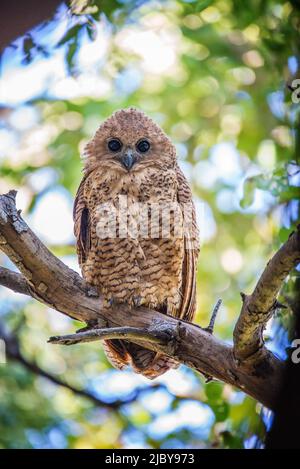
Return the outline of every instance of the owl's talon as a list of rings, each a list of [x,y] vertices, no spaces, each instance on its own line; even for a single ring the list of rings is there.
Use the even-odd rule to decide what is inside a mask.
[[[142,297],[140,295],[136,295],[138,296],[135,296],[132,298],[133,304],[135,307],[139,307],[141,305]]]

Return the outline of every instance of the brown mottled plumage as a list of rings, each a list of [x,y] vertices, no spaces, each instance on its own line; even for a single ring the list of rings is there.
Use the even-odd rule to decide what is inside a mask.
[[[77,253],[84,278],[91,284],[97,286],[106,300],[106,307],[110,308],[112,303],[124,302],[136,306],[141,304],[185,320],[192,321],[195,310],[195,276],[198,251],[198,235],[191,192],[187,182],[176,161],[176,149],[161,129],[141,111],[131,108],[116,112],[100,126],[94,137],[86,146],[84,176],[77,192],[74,207],[74,230],[77,241]],[[120,369],[127,365],[131,365],[135,371],[153,379],[171,368],[178,366],[174,360],[164,355],[150,351],[126,341],[111,340],[105,342],[104,347],[107,356],[113,365]],[[154,213],[160,213],[158,233],[146,237],[141,234],[121,236],[120,217],[116,215],[116,228],[117,236],[99,236],[99,222],[106,228],[109,224],[108,217],[103,225],[103,216],[99,210],[105,204],[117,209],[120,204],[119,195],[126,196],[128,209],[135,223],[131,226],[139,226],[136,204],[143,203]],[[170,212],[170,232],[169,237],[162,232],[161,206],[176,204],[179,209]],[[182,226],[184,204],[192,205],[191,222],[187,231],[175,234],[176,226]],[[138,144],[146,140],[151,147],[145,152],[138,151]],[[113,140],[116,148],[116,138],[121,147],[118,151],[109,149],[108,145]],[[149,227],[149,218],[140,224]]]

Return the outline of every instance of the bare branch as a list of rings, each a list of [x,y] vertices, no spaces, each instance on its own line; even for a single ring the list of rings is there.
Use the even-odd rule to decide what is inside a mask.
[[[252,294],[248,296],[242,293],[243,306],[238,320],[234,330],[234,352],[236,357],[243,360],[253,355],[258,351],[262,349],[264,343],[263,338],[263,331],[267,323],[274,313],[276,309],[283,306],[275,300],[283,282],[292,269],[300,262],[300,226],[296,232],[292,233],[287,241],[276,253],[268,263],[257,284]]]
[[[97,328],[82,332],[80,332],[63,336],[54,336],[49,338],[48,342],[54,344],[71,345],[83,342],[87,342],[100,340],[117,339],[122,339],[134,341],[135,340],[161,345],[165,345],[170,338],[162,331],[154,333],[150,331],[132,327],[118,327],[114,328],[105,328],[99,329]]]
[[[26,295],[30,295],[29,285],[28,284],[26,280],[23,276],[22,274],[17,273],[5,268],[0,266],[0,285],[4,286],[12,290],[17,293],[25,294]]]
[[[86,322],[90,327],[99,328],[105,324],[109,328],[122,328],[127,327],[149,332],[153,335],[169,331],[170,339],[165,344],[154,341],[142,341],[144,347],[170,355],[176,360],[204,374],[236,386],[270,408],[274,406],[281,384],[281,376],[285,365],[264,347],[262,354],[255,360],[236,360],[231,346],[217,339],[213,335],[196,325],[170,317],[144,307],[130,308],[124,304],[116,306],[109,311],[102,307],[102,301],[95,290],[88,285],[79,275],[67,267],[48,250],[24,222],[15,206],[15,192],[0,196],[0,247],[10,258],[21,271],[29,286],[28,293],[34,298],[71,317]],[[136,343],[141,343],[141,336],[131,340]],[[13,284],[5,283],[10,289]]]
[[[214,330],[214,327],[217,315],[219,311],[220,307],[222,303],[222,299],[219,299],[215,305],[211,315],[211,318],[209,324],[207,328],[205,328],[206,331],[212,334]]]

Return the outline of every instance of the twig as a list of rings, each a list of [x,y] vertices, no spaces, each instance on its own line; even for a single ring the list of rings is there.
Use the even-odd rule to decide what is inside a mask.
[[[154,333],[148,330],[131,327],[117,327],[115,328],[110,328],[92,329],[87,331],[61,336],[54,336],[49,338],[48,342],[54,344],[67,345],[71,345],[84,342],[113,339],[136,340],[138,341],[161,345],[166,345],[171,338],[166,333],[162,331]]]
[[[215,322],[218,312],[222,303],[222,299],[219,299],[214,307],[209,324],[207,328],[204,329],[211,334],[213,333]]]

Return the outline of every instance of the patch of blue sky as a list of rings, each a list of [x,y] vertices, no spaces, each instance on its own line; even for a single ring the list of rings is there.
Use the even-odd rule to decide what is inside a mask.
[[[129,370],[124,371],[110,370],[93,379],[89,384],[89,389],[103,399],[109,402],[119,399],[126,399],[134,395],[135,391],[140,388],[148,388],[150,382],[145,377],[136,374]],[[151,385],[148,392],[154,393],[153,400],[148,398],[148,410],[155,413],[155,407],[163,405],[167,409],[169,402],[168,393],[179,395],[185,395],[199,389],[199,381],[191,370],[189,370],[185,367],[180,367],[180,369],[172,370],[160,377],[156,379],[155,384],[161,383],[165,386],[165,390],[162,390],[163,394],[155,394],[156,391],[151,390]],[[160,402],[158,397],[162,398],[164,394],[164,401]],[[147,402],[141,397],[144,403]],[[140,395],[144,397],[144,392]]]
[[[132,67],[127,67],[117,74],[114,81],[115,88],[117,93],[122,97],[126,96],[131,94],[138,89],[139,89],[142,83],[143,76],[140,70],[136,68]]]
[[[46,308],[47,324],[49,324],[49,328],[51,329],[51,334],[54,335],[59,335],[68,334],[72,328],[72,319],[67,316],[62,314],[58,314],[58,312],[52,308],[48,307],[50,308]],[[65,258],[62,258],[62,261],[66,263],[68,267],[73,268],[73,264],[68,264],[65,262]]]
[[[29,302],[30,300],[31,299],[27,296],[22,294],[17,294],[11,290],[8,289],[4,287],[0,287],[0,315],[4,315],[8,313],[9,312],[17,310],[25,306],[25,304]]]
[[[192,164],[187,161],[185,161],[181,159],[179,159],[178,162],[179,166],[183,172],[188,181],[191,182],[193,172],[193,168]]]
[[[36,170],[27,176],[27,182],[29,185],[36,193],[40,193],[45,190],[54,185],[58,182],[59,177],[59,173],[57,169],[50,167],[43,167]]]
[[[251,437],[247,438],[244,442],[244,449],[263,449],[264,445],[257,435],[252,435]]]
[[[186,144],[180,142],[175,144],[177,156],[179,161],[179,165],[181,166],[183,171],[184,171],[184,164],[185,162],[181,160],[185,160],[187,158],[188,154],[188,150]],[[183,166],[180,165],[182,165],[183,163]]]
[[[102,373],[100,377],[94,378],[89,382],[88,386],[91,391],[96,393],[100,397],[108,402],[112,402],[117,399],[125,399],[131,396],[135,392],[137,388],[144,387],[150,382],[147,379],[130,371],[109,370],[109,371]]]
[[[171,438],[164,441],[163,441],[160,448],[163,449],[183,449],[189,447],[191,450],[191,446],[190,445],[188,446],[182,441],[177,438]]]
[[[190,401],[189,400],[180,403],[178,408],[167,413],[159,415],[147,426],[149,434],[154,438],[162,438],[175,431],[186,428],[190,429],[196,432],[198,437],[203,439],[208,438],[211,427],[215,421],[215,417],[213,412],[209,406],[200,402]]]
[[[143,449],[149,448],[151,447],[147,444],[146,439],[142,431],[139,429],[132,427],[128,427],[121,437],[122,445],[123,449]]]
[[[47,192],[40,198],[39,198],[33,211],[27,218],[30,225],[43,242],[47,244],[60,245],[69,244],[74,242],[73,227],[72,210],[73,202],[72,198],[67,190],[61,186],[57,186]]]
[[[299,218],[299,200],[294,199],[289,201],[288,205],[284,207],[285,208],[281,210],[281,223],[284,228],[290,229],[292,225],[293,222],[297,222]]]
[[[298,60],[296,56],[292,56],[288,58],[288,66],[290,71],[292,75],[296,74],[296,73],[298,69]]]
[[[58,427],[53,427],[46,431],[39,431],[32,428],[25,431],[28,441],[33,448],[46,449],[61,449],[66,448],[68,443],[65,435],[62,430]]]
[[[66,436],[62,431],[62,430],[56,427],[53,427],[48,433],[49,442],[51,446],[51,448],[56,449],[63,449],[67,447],[68,446],[68,442]]]
[[[273,319],[267,325],[265,333],[269,338],[267,342],[268,349],[272,352],[278,357],[283,360],[286,360],[287,356],[287,349],[290,345],[289,332],[277,321]]]
[[[61,257],[62,262],[63,262],[71,269],[75,271],[81,275],[81,271],[78,263],[77,254],[76,256],[74,251],[74,255],[70,255],[64,256]],[[75,237],[74,240],[75,242]]]
[[[0,128],[0,161],[6,158],[11,148],[16,146],[18,142],[18,136],[13,132],[5,128]],[[1,189],[1,184],[0,187]]]
[[[29,105],[21,105],[12,111],[7,119],[9,124],[17,131],[25,131],[33,127],[38,122],[39,118],[39,113],[37,108],[33,106]]]
[[[289,164],[287,170],[289,177],[288,177],[290,185],[298,187],[300,186],[300,166],[296,164]]]
[[[28,440],[29,446],[33,446],[31,447],[36,448],[42,449],[49,448],[49,442],[47,436],[43,433],[37,430],[33,429],[28,429],[24,431]]]
[[[54,82],[65,77],[64,52],[62,49],[57,49],[49,58],[40,58],[25,67],[19,66],[12,66],[11,64],[7,67],[3,67],[2,76],[0,80],[0,102],[4,105],[13,107],[37,97],[47,95]]]
[[[272,93],[268,94],[267,99],[268,104],[270,109],[274,116],[278,118],[279,119],[283,119],[285,115],[286,111],[286,107],[284,101],[284,92],[282,91],[277,91]]]
[[[200,243],[205,243],[211,240],[216,235],[217,231],[217,225],[211,208],[207,202],[202,199],[198,197],[194,197],[193,200],[194,200],[196,215],[197,222],[200,229]]]
[[[237,199],[235,190],[229,189],[230,188],[225,188],[223,189],[222,189],[216,193],[216,204],[219,211],[226,214],[229,214],[240,210],[240,207]]]
[[[218,179],[223,182],[230,185],[235,186],[239,181],[243,173],[242,169],[241,164],[240,154],[232,142],[222,142],[213,146],[210,152],[210,160],[213,165],[215,173]]]
[[[188,368],[184,366],[181,366],[177,369],[173,369],[169,371],[155,380],[156,383],[161,383],[165,385],[168,391],[172,394],[185,396],[194,391],[199,390],[200,382],[196,375]]]
[[[22,294],[17,294],[13,291],[4,287],[0,286],[0,315],[4,315],[11,311],[16,310],[23,307],[31,299],[27,296]],[[11,261],[7,256],[3,255],[1,258],[1,265],[6,268],[15,272],[19,272],[17,268]]]
[[[252,202],[249,206],[243,207],[239,204],[237,209],[241,212],[245,214],[267,214],[271,207],[274,207],[277,202],[276,197],[272,195],[269,191],[265,191],[261,189],[255,188],[253,194],[253,198]],[[247,173],[240,181],[236,189],[236,198],[239,202],[243,199],[244,191],[244,183],[247,178],[252,176],[252,173]],[[256,171],[255,174],[259,174]]]
[[[149,391],[142,393],[139,399],[141,403],[147,410],[153,414],[159,414],[166,411],[170,410],[171,405],[173,401],[172,395],[165,389],[161,389],[153,390],[150,387]]]
[[[201,161],[197,162],[193,169],[193,179],[194,183],[206,189],[211,189],[216,184],[218,177],[214,166],[210,161],[206,160],[205,161]]]
[[[240,90],[235,93],[236,98],[240,100],[250,100],[251,98],[250,94],[243,90]]]

